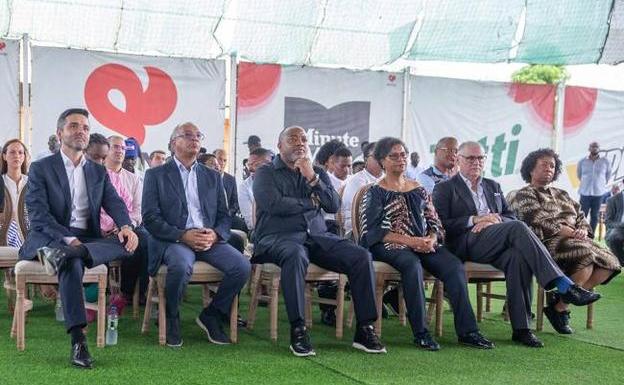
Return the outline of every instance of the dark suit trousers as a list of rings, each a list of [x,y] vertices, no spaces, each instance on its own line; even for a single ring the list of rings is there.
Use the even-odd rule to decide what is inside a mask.
[[[479,263],[491,264],[505,273],[507,292],[507,303],[512,329],[528,329],[531,312],[531,292],[532,278],[534,274],[540,286],[548,289],[552,288],[554,280],[564,275],[537,236],[528,228],[524,222],[513,220],[504,223],[492,225],[483,230],[479,234],[469,233],[466,240],[467,246],[463,255],[456,253],[460,258]]]
[[[251,269],[248,259],[228,244],[224,242],[217,242],[208,251],[196,252],[183,243],[171,243],[164,252],[163,263],[167,265],[166,288],[166,318],[174,318],[179,316],[179,305],[185,289],[191,277],[194,261],[205,261],[223,273],[223,279],[209,307],[218,312],[221,316],[226,317],[230,314],[230,308],[234,297],[238,294],[249,278]]]
[[[595,234],[596,230],[600,208],[602,201],[602,196],[596,196],[580,195],[580,200],[581,210],[584,212],[585,216],[590,218],[590,226]]]
[[[615,228],[610,230],[607,234],[606,241],[610,249],[616,256],[620,262],[620,264],[624,266],[624,229],[620,228]]]
[[[139,281],[139,293],[145,293],[148,282],[147,266],[148,248],[148,235],[147,231],[144,227],[140,226],[135,229],[135,232],[139,239],[139,244],[132,257],[130,258],[124,259],[121,269],[121,281],[120,285],[122,294],[127,298],[131,298],[134,292],[135,285],[138,279]]]
[[[328,249],[324,250],[310,238],[304,242],[298,242],[294,240],[277,240],[264,254],[254,257],[254,263],[273,263],[281,267],[281,285],[289,321],[293,325],[302,325],[305,320],[304,308],[305,302],[304,296],[306,271],[310,262],[329,270],[347,275],[350,284],[357,322],[362,325],[374,322],[377,318],[375,303],[374,281],[374,270],[370,253],[366,250],[346,240],[339,240]]]
[[[397,249],[387,250],[382,243],[372,247],[373,259],[389,264],[400,272],[406,304],[408,318],[414,335],[427,331],[426,320],[426,307],[423,276],[423,268],[434,276],[443,281],[445,290],[448,296],[454,315],[454,324],[457,335],[461,336],[479,329],[470,302],[463,262],[444,247],[439,249],[434,253],[417,253],[409,249]]]
[[[72,258],[67,261],[58,272],[59,290],[64,312],[66,330],[76,326],[83,327],[87,325],[84,302],[83,281],[82,283],[85,266],[91,268],[103,264],[107,264],[115,260],[129,258],[132,254],[128,253],[118,239],[112,238],[103,239],[84,236],[85,232],[78,229],[71,229],[75,236],[83,243],[87,250],[92,261],[91,266],[86,266],[84,261],[79,258]],[[53,247],[64,245],[60,243],[55,245],[49,245]]]

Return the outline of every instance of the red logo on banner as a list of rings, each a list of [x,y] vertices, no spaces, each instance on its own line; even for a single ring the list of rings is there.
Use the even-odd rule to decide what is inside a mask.
[[[0,41],[0,51],[4,50],[6,47],[6,43],[4,41]]]
[[[388,79],[390,82],[394,82],[396,79],[396,75],[392,74],[390,74],[389,76],[388,74]]]
[[[565,91],[564,114],[564,134],[566,135],[575,133],[586,120],[590,117],[594,110],[597,98],[597,89],[571,86],[566,86]],[[556,86],[550,85],[539,85],[517,84],[515,83],[510,86],[510,95],[516,103],[530,103],[531,107],[543,123],[547,126],[548,130],[552,130],[555,106],[554,101]]]
[[[129,68],[119,64],[106,64],[97,68],[89,75],[85,84],[84,94],[87,107],[93,116],[104,126],[125,136],[136,138],[140,144],[144,143],[146,126],[160,124],[170,117],[177,105],[177,89],[172,79],[166,72],[154,67],[144,67],[148,76],[148,84],[145,90],[138,76]],[[118,109],[110,100],[108,93],[113,90],[118,90],[125,97],[125,111]]]
[[[279,84],[281,76],[281,66],[274,64],[259,64],[242,62],[238,66],[237,95],[237,104],[240,113],[247,109],[256,108],[262,106],[273,94]]]

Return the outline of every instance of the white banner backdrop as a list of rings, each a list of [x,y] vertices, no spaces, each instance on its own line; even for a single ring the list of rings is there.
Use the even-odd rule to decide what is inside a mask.
[[[554,100],[555,90],[554,86],[538,85],[513,85],[509,83],[482,82],[466,80],[410,76],[410,102],[408,108],[408,128],[405,139],[410,151],[420,153],[420,165],[426,168],[433,164],[433,149],[440,138],[448,136],[456,137],[460,143],[468,140],[481,142],[488,157],[485,169],[485,176],[497,180],[506,194],[525,185],[519,173],[522,160],[530,152],[539,148],[552,146]]]
[[[19,138],[19,75],[18,71],[19,63],[19,41],[11,40],[4,40],[0,39],[0,104],[2,113],[0,113],[0,145],[11,138]]]
[[[587,156],[589,144],[595,141],[599,143],[602,151],[601,156],[605,156],[611,161],[612,169],[612,177],[610,183],[621,183],[624,179],[624,92],[618,92],[570,86],[566,87],[564,103],[565,107],[563,137],[563,143],[561,149],[561,156],[564,166],[561,181],[570,192],[578,193],[579,182],[576,176],[576,169],[578,161],[582,158]]]
[[[362,154],[360,146],[363,141],[373,141],[384,136],[400,136],[403,99],[403,75],[385,72],[357,71],[240,63],[238,67],[237,98],[236,157],[236,169],[239,176],[242,168],[242,160],[248,156],[248,148],[244,143],[250,135],[259,135],[263,146],[276,151],[279,132],[286,126],[299,125],[306,130],[313,157],[322,144],[335,138],[344,142],[356,158]]]
[[[225,61],[121,55],[92,51],[38,47],[32,47],[32,101],[33,123],[31,143],[34,152],[45,150],[48,136],[55,132],[56,120],[61,112],[71,107],[86,107],[91,115],[91,132],[99,132],[106,136],[114,134],[138,139],[143,151],[149,152],[156,149],[167,150],[169,138],[173,129],[178,123],[194,122],[206,136],[203,146],[213,148],[222,146],[224,126]]]

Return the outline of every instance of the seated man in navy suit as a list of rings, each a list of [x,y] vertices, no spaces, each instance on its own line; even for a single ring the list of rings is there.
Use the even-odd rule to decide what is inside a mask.
[[[72,346],[71,361],[73,365],[84,368],[90,368],[93,361],[88,351],[83,329],[87,323],[84,305],[82,281],[84,269],[111,262],[116,259],[130,257],[138,244],[138,239],[132,228],[130,219],[125,205],[114,189],[104,167],[86,159],[83,153],[87,146],[89,138],[88,112],[83,109],[69,109],[61,114],[57,123],[57,134],[61,142],[61,151],[33,163],[30,168],[25,200],[31,225],[31,229],[19,253],[21,259],[31,260],[39,256],[49,274],[58,274],[60,296],[62,301],[66,328],[71,337]],[[110,215],[120,230],[117,238],[102,239],[100,231],[100,212],[102,208]]]
[[[257,221],[254,235],[255,245],[254,263],[275,263],[281,267],[281,284],[291,329],[291,350],[295,356],[315,356],[304,322],[304,299],[305,277],[310,261],[323,268],[346,274],[350,282],[357,324],[353,346],[368,353],[386,353],[385,348],[375,333],[373,324],[377,317],[374,288],[374,270],[370,253],[349,241],[328,232],[321,210],[330,213],[336,213],[340,205],[340,197],[333,188],[328,175],[322,168],[313,167],[310,159],[306,133],[301,127],[294,126],[285,129],[280,133],[278,145],[279,153],[272,162],[256,170],[253,191],[256,203]]]
[[[250,265],[247,258],[227,243],[230,233],[231,220],[227,210],[222,181],[219,173],[197,162],[201,140],[205,137],[193,123],[184,123],[176,127],[171,135],[170,146],[174,153],[173,158],[162,166],[148,170],[145,176],[142,205],[144,225],[151,235],[149,242],[149,273],[154,276],[163,262],[168,268],[165,285],[166,295],[166,344],[171,347],[180,347],[182,343],[179,316],[179,304],[186,286],[192,274],[193,263],[197,260],[207,262],[222,272],[224,276],[220,286],[210,305],[201,312],[195,323],[207,334],[209,341],[216,344],[229,344],[230,340],[223,330],[222,323],[228,318],[232,301],[245,284],[250,274]]]

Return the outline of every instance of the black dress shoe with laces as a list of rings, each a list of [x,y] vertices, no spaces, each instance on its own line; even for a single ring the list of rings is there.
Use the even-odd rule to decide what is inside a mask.
[[[92,368],[92,363],[93,361],[90,355],[87,347],[86,342],[80,342],[72,345],[71,357],[70,360],[71,364],[79,368],[88,369]]]
[[[513,331],[512,338],[513,341],[517,342],[529,347],[534,348],[541,348],[545,346],[535,335],[531,330],[527,329],[518,329]]]
[[[430,351],[437,351],[440,349],[440,345],[436,342],[428,331],[423,333],[418,334],[414,339],[414,343],[419,347],[425,350]]]
[[[223,330],[219,315],[209,315],[207,311],[203,311],[196,319],[196,324],[206,333],[208,340],[212,343],[219,345],[226,345],[231,344],[231,340],[228,337]]]
[[[596,301],[601,298],[600,294],[587,290],[575,284],[569,287],[567,292],[563,293],[559,293],[560,298],[562,299],[564,303],[571,304],[578,306],[584,306],[592,303]]]
[[[290,349],[294,355],[300,357],[315,356],[316,354],[311,344],[309,335],[305,326],[299,326],[291,328]]]
[[[543,309],[544,313],[547,317],[553,328],[560,334],[573,334],[573,329],[569,325],[570,311],[565,311],[559,312],[552,306],[548,306]]]
[[[492,349],[495,347],[494,343],[490,341],[482,335],[479,331],[475,331],[458,337],[458,342],[461,344],[472,347],[482,349]]]
[[[357,328],[352,346],[357,349],[362,350],[368,353],[387,353],[386,349],[375,332],[373,325],[365,325]]]
[[[179,348],[183,345],[183,341],[181,337],[179,320],[178,316],[173,318],[167,318],[166,323],[166,345],[173,348]]]
[[[44,266],[45,270],[47,274],[52,276],[56,275],[61,268],[63,264],[66,259],[66,254],[61,249],[55,248],[46,247],[42,247],[37,250],[37,255],[39,260]]]

